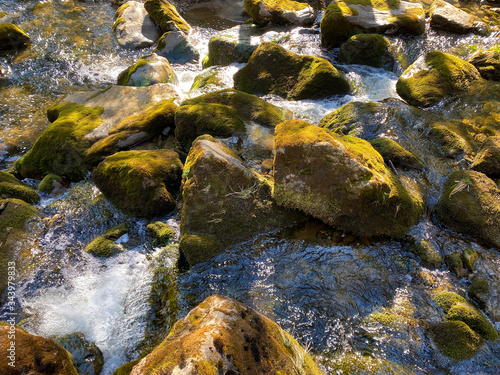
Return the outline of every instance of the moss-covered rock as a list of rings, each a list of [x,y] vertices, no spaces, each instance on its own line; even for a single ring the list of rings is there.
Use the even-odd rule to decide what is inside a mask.
[[[117,85],[142,87],[152,85],[159,83],[171,83],[176,84],[178,83],[176,75],[167,59],[154,53],[141,57],[137,62],[120,73],[117,79]]]
[[[107,157],[97,167],[92,174],[92,179],[104,195],[119,209],[127,215],[138,217],[151,218],[164,215],[175,209],[175,198],[180,186],[182,171],[182,164],[177,153],[171,150],[152,150],[150,151],[123,151]]]
[[[130,374],[135,375],[154,373],[174,373],[180,369],[201,375],[230,374],[242,373],[253,374],[268,374],[274,371],[278,374],[324,374],[294,338],[284,331],[274,322],[250,308],[227,297],[214,295],[209,297],[173,326],[167,338],[133,368]]]
[[[17,26],[11,23],[0,23],[0,50],[9,49],[16,49],[25,47],[30,41],[30,37],[23,31]]]
[[[489,80],[500,81],[500,44],[497,44],[496,46],[485,51],[480,51],[475,54],[469,59],[469,63],[475,66],[483,78]]]
[[[479,253],[471,248],[467,248],[463,250],[462,255],[462,259],[464,264],[468,270],[472,272],[474,268],[474,266],[476,262],[479,258]]]
[[[414,192],[405,190],[398,178],[384,165],[381,155],[367,142],[358,138],[346,136],[342,137],[300,120],[290,120],[276,126],[274,173],[275,180],[274,195],[277,202],[286,207],[299,209],[335,227],[363,236],[384,235],[394,237],[402,237],[419,219],[423,211],[423,200]]]
[[[93,255],[97,257],[101,257],[106,258],[110,257],[124,251],[124,247],[120,244],[116,243],[119,238],[128,233],[129,228],[127,223],[122,223],[118,225],[109,229],[101,235],[96,238],[85,247],[85,252]]]
[[[17,374],[22,373],[36,375],[45,375],[49,373],[56,375],[79,375],[72,363],[70,354],[62,347],[50,339],[28,334],[24,330],[17,328],[11,328],[11,326],[0,326],[0,349],[5,357],[0,363],[0,373],[5,374]],[[13,356],[13,360],[9,360],[11,341],[15,341]],[[15,335],[15,340],[13,340],[10,336]],[[16,369],[23,369],[17,373]],[[9,363],[14,363],[14,366],[10,366]]]
[[[222,88],[224,81],[223,73],[220,68],[216,66],[208,69],[203,70],[200,74],[195,77],[192,85],[189,91],[200,90],[215,91],[211,89],[214,87],[217,88]]]
[[[473,171],[459,171],[451,174],[445,182],[440,200],[436,207],[436,216],[438,220],[452,229],[471,236],[480,241],[489,245],[500,247],[500,232],[498,229],[500,226],[500,190],[495,182],[482,173]]]
[[[311,25],[314,21],[316,17],[316,11],[306,2],[301,2],[290,0],[245,0],[244,3],[245,9],[254,23],[260,26],[264,26],[270,22],[281,25]]]
[[[246,66],[239,70],[234,76],[234,87],[238,90],[254,94],[275,94],[291,100],[310,99],[318,99],[338,95],[348,94],[350,90],[350,85],[343,75],[325,59],[315,57],[298,55],[290,52],[274,43],[263,41],[253,53]]]
[[[483,277],[477,276],[471,279],[471,283],[467,291],[469,297],[479,308],[484,309],[486,306],[487,295],[489,290],[489,286],[487,281]]]
[[[339,56],[339,62],[349,64],[353,64],[366,65],[391,71],[394,71],[394,65],[396,60],[395,53],[392,49],[390,41],[386,38],[378,34],[358,34],[349,38],[349,40],[340,47]]]
[[[166,0],[145,0],[144,6],[147,11],[151,17],[160,27],[163,33],[179,30],[187,34],[189,33],[191,28],[185,20],[181,17],[176,8],[173,4]]]
[[[424,164],[414,155],[410,152],[406,150],[397,142],[391,139],[387,138],[377,138],[369,141],[373,148],[381,154],[385,161],[388,161],[392,163],[396,166],[398,166],[406,168],[421,169],[425,168]]]
[[[462,34],[473,32],[481,33],[484,28],[484,24],[480,23],[478,19],[467,12],[443,0],[437,0],[433,2],[430,11],[430,26],[435,29],[439,30],[443,30],[455,33]]]
[[[326,47],[339,47],[353,35],[365,33],[383,33],[389,30],[393,33],[421,35],[425,33],[425,14],[422,5],[418,3],[413,3],[397,0],[379,0],[375,1],[361,0],[333,0],[328,6],[320,24],[321,30],[321,38],[322,44]]]
[[[452,130],[450,130],[448,124],[444,123],[437,123],[433,124],[428,134],[431,139],[437,144],[445,156],[451,158],[455,158],[465,153],[467,145],[465,140],[458,134]]]
[[[154,22],[148,14],[143,3],[135,1],[128,1],[117,9],[115,16],[115,20],[112,27],[113,33],[118,44],[122,47],[130,49],[138,49],[152,46],[157,41],[161,34]]]
[[[135,365],[139,362],[141,358],[140,358],[133,361],[128,362],[121,366],[113,372],[113,375],[129,375]]]
[[[163,34],[158,41],[157,45],[153,52],[160,56],[169,60],[169,62],[182,64],[190,62],[197,62],[200,56],[198,51],[196,49],[190,42],[186,34],[181,31],[170,31]]]
[[[481,147],[473,163],[472,168],[476,171],[481,172],[489,176],[496,177],[500,177],[500,135],[495,137],[488,137]]]
[[[63,179],[59,176],[55,174],[51,173],[50,173],[43,178],[38,185],[37,188],[41,192],[49,194],[53,192],[57,187],[62,186]]]
[[[92,375],[98,375],[101,373],[104,363],[104,358],[102,352],[94,343],[87,341],[82,333],[77,332],[62,336],[52,337],[54,341],[68,351],[72,356],[72,361],[75,368],[79,374]]]
[[[147,225],[147,229],[150,235],[154,238],[154,242],[159,245],[165,245],[175,236],[175,232],[173,228],[169,225],[159,221],[157,221]]]
[[[20,199],[26,202],[31,204],[38,203],[40,199],[39,195],[34,189],[29,186],[24,184],[11,174],[5,171],[0,171],[0,198],[4,199],[9,198],[15,198]]]
[[[109,136],[110,129],[126,117],[143,114],[147,117],[149,108],[164,99],[178,98],[178,94],[174,86],[167,84],[158,84],[143,88],[116,86],[111,86],[104,90],[76,93],[69,96],[47,110],[47,117],[52,123],[37,140],[31,149],[15,163],[15,168],[22,177],[40,179],[51,173],[67,178],[72,181],[78,181],[85,177],[88,171],[94,164],[95,160],[87,160],[87,151],[98,141]],[[136,131],[146,138],[150,136],[147,132]],[[135,141],[140,141],[136,136]]]
[[[177,141],[183,149],[188,150],[194,139],[203,134],[226,137],[236,134],[244,134],[246,129],[245,124],[253,122],[263,126],[272,127],[291,117],[291,112],[275,106],[255,96],[230,89],[226,89],[204,95],[184,101],[177,110],[175,116],[175,134]]]
[[[470,358],[475,355],[484,342],[480,335],[476,333],[466,324],[460,321],[450,321],[434,325],[431,329],[432,336],[434,341],[442,353],[456,360],[464,360]]]
[[[453,273],[458,277],[463,277],[466,275],[466,271],[465,271],[462,259],[461,254],[457,252],[452,253],[448,254],[445,257],[445,262],[447,263],[449,270]]]
[[[423,107],[429,106],[439,101],[448,95],[454,92],[467,90],[471,84],[481,78],[479,73],[475,67],[469,63],[455,56],[439,51],[432,51],[420,57],[409,67],[405,71],[398,80],[396,85],[397,93],[406,101],[412,105]]]
[[[237,156],[222,143],[209,136],[203,136],[194,142],[186,160],[183,174],[184,180],[182,189],[183,203],[181,217],[181,238],[180,247],[191,265],[208,260],[220,253],[224,248],[235,243],[253,238],[257,234],[292,225],[299,219],[300,215],[278,207],[273,201],[271,195],[272,183],[257,173],[247,168]]]
[[[440,266],[442,262],[442,257],[439,251],[433,243],[427,240],[415,238],[410,238],[407,244],[406,249],[420,258],[423,263],[426,267],[431,267],[435,268]]]

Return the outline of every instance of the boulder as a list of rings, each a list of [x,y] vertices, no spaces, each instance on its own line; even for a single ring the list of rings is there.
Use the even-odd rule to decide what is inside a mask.
[[[15,163],[15,167],[21,176],[39,179],[50,173],[66,177],[72,181],[78,181],[84,178],[90,168],[94,165],[93,160],[87,161],[87,152],[96,142],[109,136],[115,125],[129,116],[148,117],[149,109],[162,100],[178,98],[177,88],[169,84],[159,84],[142,88],[119,86],[111,86],[104,90],[87,92],[81,92],[70,95],[57,104],[47,110],[48,120],[53,122],[37,140],[31,149]],[[133,143],[138,142],[152,135],[134,128],[137,133],[142,133],[143,137],[136,136]]]
[[[433,341],[435,342],[441,353],[450,357],[456,360],[464,360],[473,357],[484,343],[480,335],[475,332],[466,324],[460,321],[447,321],[449,322],[440,323],[432,326],[430,330],[432,335]]]
[[[156,221],[147,225],[148,232],[154,239],[153,243],[157,245],[162,246],[166,245],[171,239],[175,238],[175,231],[171,226],[160,221]]]
[[[63,183],[64,183],[63,179],[55,174],[51,173],[51,174],[46,175],[40,182],[37,187],[39,191],[47,194],[51,194],[51,193],[60,191],[64,186]]]
[[[170,31],[163,34],[159,40],[157,45],[153,52],[159,56],[168,59],[172,63],[178,63],[182,64],[190,62],[197,62],[200,56],[199,53],[193,45],[189,41],[187,35],[183,32],[178,30],[176,31]]]
[[[333,0],[327,8],[320,25],[321,29],[321,41],[323,46],[334,48],[339,47],[353,35],[364,33],[377,33],[382,34],[388,32],[395,34],[407,34],[420,35],[425,33],[425,14],[422,4],[396,0],[381,0],[374,2],[367,0]]]
[[[457,171],[449,175],[444,185],[442,195],[436,207],[436,216],[438,220],[450,228],[456,231],[470,236],[483,243],[493,246],[500,247],[500,232],[498,229],[500,226],[500,190],[495,182],[482,173],[474,171]]]
[[[381,154],[385,161],[399,167],[415,169],[424,169],[425,167],[423,163],[414,155],[410,152],[406,150],[397,142],[391,139],[387,138],[376,138],[369,141],[373,148]]]
[[[122,151],[108,157],[101,162],[92,173],[92,178],[96,185],[106,198],[125,214],[136,217],[151,218],[165,215],[175,209],[176,204],[175,198],[180,186],[182,171],[182,164],[177,153],[171,150],[162,150],[141,151],[137,150],[131,151]]]
[[[472,168],[476,171],[481,172],[489,176],[494,177],[500,177],[500,136],[487,138],[477,155],[473,163]]]
[[[99,348],[93,343],[87,341],[82,333],[78,332],[51,338],[58,344],[68,351],[72,356],[72,361],[75,368],[79,374],[92,375],[98,375],[101,373],[104,363],[104,359],[103,354]]]
[[[486,26],[475,17],[464,11],[443,0],[436,0],[432,5],[430,11],[430,26],[437,30],[442,30],[460,34],[464,34],[472,32],[480,34],[484,33]]]
[[[310,375],[323,373],[308,354],[291,335],[281,329],[276,323],[252,309],[230,298],[216,295],[211,295],[195,308],[184,318],[175,323],[166,339],[132,369],[129,375],[138,375],[156,373],[175,374],[179,373],[204,375],[215,374],[303,374]]]
[[[111,228],[106,231],[101,235],[97,237],[88,244],[85,248],[85,252],[98,257],[107,258],[122,252],[125,250],[122,244],[116,242],[130,231],[127,223],[123,223]]]
[[[180,30],[188,35],[191,29],[187,22],[183,19],[177,11],[176,7],[166,0],[145,0],[144,6],[147,11],[151,17],[160,27],[163,33]]]
[[[432,127],[428,133],[431,140],[434,141],[446,157],[453,158],[458,157],[462,155],[466,152],[467,145],[465,140],[458,134],[452,130],[450,130],[447,123],[437,123],[432,125]]]
[[[403,237],[422,215],[424,206],[423,199],[414,192],[406,190],[396,176],[386,167],[380,154],[367,142],[358,138],[346,136],[342,137],[301,120],[290,120],[276,126],[274,172],[275,183],[274,196],[278,204],[291,208],[298,209],[335,227],[362,236],[377,236],[381,235],[399,238]]]
[[[470,58],[469,63],[475,66],[483,78],[489,80],[500,81],[500,48],[496,47],[487,50],[478,52]]]
[[[175,114],[175,135],[178,143],[184,149],[188,151],[194,139],[201,135],[208,134],[215,136],[226,137],[236,134],[246,134],[246,124],[253,123],[268,127],[273,127],[292,116],[291,112],[275,106],[255,96],[230,89],[226,89],[204,95],[182,102]]]
[[[25,47],[30,41],[30,37],[23,31],[17,26],[11,23],[0,23],[0,50],[9,49],[17,49]]]
[[[297,221],[299,215],[279,207],[274,203],[271,195],[272,185],[270,181],[244,165],[241,159],[222,143],[209,136],[202,136],[195,141],[187,157],[184,169],[182,191],[183,202],[181,216],[181,234],[180,249],[186,257],[190,265],[209,260],[223,251],[225,247],[250,239],[258,234],[292,225]]]
[[[18,180],[15,176],[5,171],[0,171],[0,199],[13,198],[20,199],[30,204],[34,204],[39,202],[40,198],[39,194],[34,189]]]
[[[10,325],[4,326],[3,324],[0,328],[0,349],[4,357],[0,364],[0,373],[12,375],[19,374],[42,375],[52,374],[55,375],[79,375],[72,363],[70,354],[62,347],[50,339],[32,335],[19,328],[15,328]],[[9,366],[10,361],[7,357],[12,340],[15,342],[14,359],[14,367]],[[15,339],[10,338],[13,335]]]
[[[136,1],[129,1],[118,8],[115,14],[115,20],[112,27],[114,35],[119,46],[129,49],[139,49],[152,46],[159,38],[161,34],[159,29],[148,14],[143,4]]]
[[[390,40],[378,34],[359,34],[350,37],[348,41],[341,46],[338,59],[340,63],[366,65],[391,71],[394,70],[396,60],[394,51],[392,51]]]
[[[155,53],[152,53],[141,57],[137,62],[120,73],[117,80],[118,85],[142,87],[152,85],[159,83],[171,83],[175,85],[179,82],[169,62],[166,58],[159,56]]]
[[[245,9],[254,23],[260,26],[264,26],[270,22],[281,25],[302,25],[307,26],[312,24],[316,17],[316,11],[308,4],[304,2],[299,2],[291,0],[245,0],[244,3]]]
[[[292,53],[272,42],[263,42],[253,53],[246,66],[239,70],[234,76],[234,89],[253,94],[275,94],[290,100],[317,99],[350,93],[350,84],[339,71],[325,59],[309,56],[303,56]]]
[[[439,101],[448,95],[454,92],[467,90],[473,82],[479,80],[481,76],[475,67],[467,62],[459,58],[449,54],[438,51],[434,51],[419,57],[412,65],[407,68],[398,80],[396,85],[397,93],[406,101],[412,105],[422,107],[427,107]]]

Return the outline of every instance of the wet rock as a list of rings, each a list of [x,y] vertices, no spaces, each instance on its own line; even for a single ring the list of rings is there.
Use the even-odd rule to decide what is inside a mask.
[[[5,24],[3,23],[10,24],[8,23],[12,24],[14,20],[15,16],[13,15],[0,10],[0,24]]]
[[[199,90],[203,90],[212,91],[214,90],[209,90],[210,86],[214,86],[220,89],[223,85],[223,73],[219,67],[215,66],[204,70],[198,75],[194,79],[192,86],[191,85],[190,91]]]
[[[463,277],[466,275],[466,271],[463,264],[461,254],[456,252],[455,253],[447,254],[445,257],[445,262],[447,263],[448,267],[452,273],[453,273],[458,277]]]
[[[449,129],[446,123],[441,123],[439,124],[434,124],[428,134],[431,139],[437,144],[445,156],[451,158],[455,158],[465,153],[467,145],[464,139],[459,135],[453,131]]]
[[[480,34],[484,32],[485,25],[473,16],[463,10],[458,8],[443,0],[437,0],[431,5],[430,14],[431,18],[430,23],[431,27],[438,30],[443,30],[455,33],[462,34],[473,32]]]
[[[175,198],[180,186],[182,170],[182,164],[177,153],[171,150],[137,151],[122,151],[108,157],[102,161],[92,173],[92,178],[96,185],[105,196],[109,200],[119,209],[126,214],[135,217],[151,218],[164,215],[175,209]]]
[[[245,134],[247,124],[251,122],[268,127],[273,127],[291,117],[291,112],[275,106],[255,96],[234,90],[228,89],[207,94],[182,102],[175,114],[175,134],[177,141],[183,149],[189,150],[192,142],[199,136],[205,134],[225,137],[237,134]]]
[[[113,33],[118,44],[122,47],[130,49],[139,49],[152,46],[160,37],[160,31],[145,9],[144,4],[136,1],[129,1],[116,10],[115,19],[113,26]]]
[[[34,189],[18,180],[15,176],[5,171],[0,171],[0,198],[4,199],[9,198],[15,198],[20,199],[28,203],[33,204],[38,203],[40,199],[39,195]]]
[[[459,91],[466,91],[474,81],[480,80],[480,74],[474,66],[459,58],[449,54],[438,51],[434,51],[420,57],[409,67],[405,71],[398,80],[396,85],[397,93],[406,101],[413,106],[425,107],[429,106],[439,101],[449,94]]]
[[[477,155],[473,163],[472,168],[477,171],[485,174],[492,177],[500,177],[500,136],[487,138]]]
[[[187,34],[189,33],[191,28],[188,24],[180,15],[177,11],[176,7],[167,0],[145,0],[144,6],[147,11],[151,17],[160,27],[163,33],[179,30]]]
[[[21,329],[15,328],[15,345],[14,356],[15,367],[9,366],[9,361],[6,357],[13,339],[9,338],[11,326],[0,326],[0,349],[5,357],[0,363],[0,373],[5,374],[19,374],[42,375],[50,374],[59,375],[79,375],[71,361],[71,355],[62,347],[54,342],[53,340],[29,334]]]
[[[124,247],[119,243],[115,242],[123,236],[129,232],[129,228],[127,223],[122,223],[118,225],[109,229],[101,235],[96,238],[85,247],[85,252],[86,252],[97,257],[107,258],[122,252],[124,251]]]
[[[475,276],[471,281],[471,283],[467,291],[469,298],[481,309],[486,308],[486,302],[488,298],[488,294],[489,288],[488,282],[483,278],[479,276]]]
[[[350,37],[348,41],[341,46],[339,53],[339,63],[366,65],[378,68],[382,68],[386,70],[393,71],[395,62],[396,61],[395,54],[388,39],[378,34],[360,34]]]
[[[23,31],[17,26],[11,23],[0,23],[0,50],[9,49],[17,49],[25,47],[30,42],[30,37]]]
[[[489,80],[500,81],[500,49],[493,47],[493,48],[483,51],[478,52],[470,58],[469,63],[475,66],[483,78]]]
[[[391,139],[387,138],[377,138],[369,141],[373,148],[379,152],[385,160],[383,161],[388,161],[389,163],[393,163],[393,165],[405,168],[420,169],[425,168],[424,164],[414,155],[410,152],[406,150],[397,142]]]
[[[274,43],[266,42],[260,44],[251,57],[247,65],[238,71],[234,76],[234,87],[238,90],[253,94],[275,94],[290,100],[315,99],[347,94],[350,92],[350,85],[343,75],[325,59],[309,56],[303,56],[292,53]]]
[[[53,340],[69,352],[72,356],[72,361],[78,374],[87,375],[99,375],[102,370],[104,362],[104,358],[100,349],[93,343],[87,341],[82,333],[77,332],[62,336],[52,337]]]
[[[473,271],[475,262],[479,259],[479,253],[470,248],[468,248],[463,250],[462,255],[463,264],[465,265],[468,270],[472,272]]]
[[[223,251],[225,247],[253,238],[257,234],[293,225],[300,219],[300,215],[277,206],[271,198],[272,182],[246,167],[238,157],[222,143],[209,136],[203,136],[194,142],[186,161],[183,174],[184,180],[182,188],[183,205],[181,215],[181,235],[180,248],[191,265],[208,260]]]
[[[147,225],[147,229],[149,233],[154,239],[154,243],[158,245],[166,245],[171,239],[175,237],[175,233],[173,228],[169,225],[159,221],[157,221]]]
[[[157,45],[153,52],[162,57],[166,58],[172,63],[178,63],[182,64],[190,62],[197,62],[200,56],[199,53],[193,45],[189,42],[188,38],[184,32],[177,30],[175,31],[171,31],[164,33],[158,41]]]
[[[498,229],[500,225],[500,190],[495,182],[482,173],[473,171],[460,171],[450,174],[445,183],[440,200],[436,208],[436,216],[438,220],[455,231],[469,235],[479,241],[492,246],[500,247],[500,232]]]
[[[59,190],[63,187],[62,182],[63,184],[63,179],[57,175],[52,173],[44,177],[37,187],[38,190],[44,193],[50,194],[54,191],[58,191]]]
[[[314,21],[316,17],[316,12],[311,6],[304,2],[276,0],[245,0],[244,3],[245,9],[252,19],[254,23],[260,26],[264,26],[270,22],[281,25],[311,25]]]
[[[153,53],[149,55],[143,56],[133,65],[129,67],[119,74],[117,81],[118,85],[142,87],[152,85],[159,83],[169,83],[176,84],[178,83],[176,75],[167,59],[156,54]]]
[[[435,244],[428,240],[409,237],[406,247],[406,250],[418,256],[425,266],[428,267],[436,268],[440,266],[442,262],[442,258],[438,248]]]
[[[292,336],[285,332],[274,322],[250,308],[227,297],[213,295],[206,299],[186,316],[175,324],[167,337],[155,350],[140,361],[132,370],[130,375],[138,375],[161,371],[168,373],[176,373],[180,371],[187,374],[213,374],[217,373],[232,374],[242,373],[247,374],[267,374],[275,371],[286,374],[300,373],[305,374],[324,374]]]
[[[321,22],[321,38],[322,44],[326,47],[339,47],[353,35],[363,33],[377,33],[382,34],[388,32],[395,34],[408,34],[419,35],[425,33],[425,14],[422,5],[399,0],[379,1],[375,2],[352,0],[333,0],[327,8],[324,16]]]
[[[396,176],[384,165],[382,157],[368,142],[354,137],[342,137],[303,121],[289,120],[276,127],[274,171],[275,184],[274,197],[278,203],[286,207],[298,209],[335,227],[362,236],[384,235],[394,237],[402,237],[419,219],[423,211],[423,199],[415,192],[406,190]]]
[[[169,84],[157,84],[143,88],[119,86],[111,86],[104,90],[78,93],[70,95],[54,106],[46,110],[49,121],[53,122],[37,140],[31,149],[15,163],[15,167],[21,176],[40,179],[51,173],[67,178],[72,181],[78,181],[85,177],[95,160],[87,160],[87,152],[96,142],[109,136],[114,126],[124,119],[132,115],[148,117],[148,110],[161,100],[178,98],[177,88]],[[137,133],[143,133],[143,139],[147,139],[151,135],[136,128]],[[142,137],[136,136],[134,142],[140,142]]]

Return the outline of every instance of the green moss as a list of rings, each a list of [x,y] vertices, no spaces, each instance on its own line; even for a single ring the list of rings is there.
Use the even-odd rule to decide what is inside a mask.
[[[27,222],[34,218],[38,216],[36,208],[19,199],[11,198],[13,199],[0,199],[0,232],[8,228],[19,229],[24,230]]]
[[[254,23],[260,26],[264,26],[271,21],[276,24],[281,25],[287,25],[291,22],[282,14],[289,12],[297,12],[307,8],[309,4],[291,0],[245,0],[244,2],[245,10],[252,19]],[[261,7],[265,7],[268,12],[263,12]]]
[[[466,301],[467,300],[463,297],[455,293],[446,291],[444,291],[436,294],[433,298],[436,302],[440,309],[446,314],[452,306],[458,303],[465,303]]]
[[[160,221],[156,221],[147,225],[147,229],[149,233],[154,239],[156,244],[161,245],[165,245],[174,237],[175,233],[172,227]]]
[[[486,308],[486,304],[485,299],[489,290],[488,282],[482,277],[476,276],[471,280],[471,284],[467,291],[470,299],[476,303],[478,307],[482,309]]]
[[[216,35],[209,40],[209,48],[208,53],[202,64],[203,69],[216,65],[225,66],[235,62],[242,63],[246,63],[257,47],[257,46],[250,43],[250,37],[243,36],[243,41],[240,36],[234,35]],[[249,32],[245,30],[242,32]]]
[[[127,223],[123,223],[109,229],[104,233],[96,238],[90,243],[86,246],[85,251],[88,253],[98,257],[102,257],[107,258],[111,256],[115,255],[123,251],[125,249],[121,245],[116,243],[115,241],[128,232],[129,228]]]
[[[185,255],[190,265],[192,265],[212,259],[213,257],[221,252],[222,246],[219,239],[215,235],[205,234],[198,235],[194,234],[186,234],[181,237],[179,248]]]
[[[462,260],[461,254],[456,252],[454,253],[448,254],[445,256],[445,260],[451,272],[453,272],[456,276],[461,277],[465,276],[465,272],[464,267]]]
[[[405,167],[410,168],[421,169],[425,168],[424,164],[415,156],[410,152],[406,150],[397,142],[391,139],[387,138],[377,138],[369,141],[372,146],[380,153],[385,160],[389,160],[397,166]]]
[[[401,1],[399,0],[348,0],[345,2],[349,5],[353,5],[366,6],[372,7],[378,10],[382,10],[397,9],[399,8]]]
[[[190,32],[190,27],[186,21],[178,14],[176,7],[167,1],[155,0],[145,0],[144,6],[146,10],[150,16],[161,28],[163,33],[174,30],[171,28],[172,22],[174,26],[178,29],[182,31],[187,34]]]
[[[482,338],[472,330],[470,329],[468,325],[460,321],[451,321],[435,325],[431,329],[434,341],[442,353],[456,360],[464,360],[470,358],[475,355],[484,342]]]
[[[210,70],[197,76],[196,76],[190,89],[190,91],[199,89],[204,88],[211,85],[218,87],[222,86],[222,80],[219,76],[217,70],[213,69],[215,70]]]
[[[484,79],[499,81],[500,79],[500,45],[496,44],[495,46],[485,51],[481,51],[473,55],[469,61],[473,65],[477,68],[479,72]]]
[[[15,198],[23,200],[26,202],[31,204],[38,203],[40,199],[40,197],[36,191],[29,186],[24,184],[8,172],[0,171],[0,197],[4,199],[7,198]]]
[[[141,359],[140,358],[133,361],[126,363],[125,364],[121,366],[113,372],[113,375],[129,375],[135,365],[139,363]]]
[[[451,130],[445,125],[434,125],[429,132],[429,136],[435,143],[439,145],[446,157],[454,158],[464,154],[466,150],[466,143],[464,139],[457,134]]]
[[[479,253],[469,248],[466,248],[462,253],[462,257],[464,265],[466,266],[468,270],[472,272],[474,267],[475,262],[479,259]]]
[[[446,319],[452,321],[461,321],[465,323],[473,330],[479,334],[485,339],[496,342],[499,336],[496,330],[483,314],[470,304],[468,303],[455,303],[448,311],[446,315]]]
[[[424,240],[418,240],[412,238],[409,243],[408,250],[420,258],[424,264],[428,267],[437,267],[441,264],[442,260],[441,254],[439,252],[431,242]]]
[[[62,178],[55,174],[51,173],[47,175],[46,175],[38,185],[38,190],[44,193],[46,193],[50,194],[54,189],[54,183],[55,181],[59,183],[63,182],[62,181]]]
[[[367,65],[392,71],[394,67],[395,59],[394,54],[391,50],[391,45],[389,39],[377,34],[360,34],[350,37],[348,41],[341,46],[339,53],[339,61],[340,63]]]
[[[29,36],[17,26],[11,23],[2,23],[0,26],[0,49],[4,49],[21,48],[27,45],[30,40]]]
[[[132,75],[134,73],[140,68],[148,64],[148,60],[141,58],[137,61],[137,62],[120,73],[117,79],[117,84],[120,85],[126,86],[128,82],[129,82]]]

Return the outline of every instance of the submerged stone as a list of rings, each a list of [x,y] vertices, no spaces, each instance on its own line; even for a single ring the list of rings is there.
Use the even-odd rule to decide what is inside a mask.
[[[107,258],[122,252],[124,251],[124,247],[120,244],[116,242],[119,238],[128,233],[129,229],[127,223],[123,223],[109,229],[101,235],[96,238],[85,247],[85,252],[93,255],[99,257]]]
[[[82,333],[78,332],[51,338],[69,352],[72,356],[72,361],[79,374],[92,375],[98,375],[101,373],[104,363],[104,359],[103,354],[99,348],[92,342],[87,341]]]
[[[166,0],[145,0],[144,6],[147,11],[151,17],[160,27],[163,33],[179,30],[187,34],[189,33],[191,29],[187,22],[181,17],[176,8],[173,4]]]
[[[198,51],[196,49],[190,42],[186,34],[181,31],[170,31],[163,34],[159,40],[157,45],[153,52],[162,57],[166,58],[172,63],[180,63],[182,64],[190,62],[197,62],[200,56]]]
[[[465,153],[467,145],[465,140],[459,135],[452,130],[450,130],[446,123],[439,123],[433,125],[428,134],[431,140],[435,142],[446,157],[455,158]]]
[[[348,41],[341,46],[339,53],[339,63],[366,65],[378,68],[382,68],[386,70],[393,71],[396,59],[389,40],[381,35],[375,34],[360,34],[350,37]]]
[[[16,49],[25,47],[30,41],[30,37],[23,31],[17,26],[11,23],[0,23],[0,50],[7,49]]]
[[[292,53],[272,42],[262,42],[252,55],[247,64],[234,75],[234,89],[253,94],[275,94],[290,100],[317,99],[350,93],[350,84],[343,75],[325,59],[309,56],[303,56]]]
[[[274,197],[278,203],[286,207],[298,209],[335,227],[362,236],[374,236],[381,235],[402,238],[418,220],[423,212],[423,199],[415,192],[406,190],[396,176],[386,167],[380,154],[367,142],[359,138],[337,135],[303,121],[290,120],[276,126],[274,173],[275,182]]]
[[[485,174],[492,177],[500,177],[500,136],[495,137],[488,137],[481,147],[473,163],[472,168],[477,171]]]
[[[469,63],[475,66],[483,78],[489,80],[500,81],[500,48],[494,47],[485,51],[481,51],[476,53],[470,58]]]
[[[38,203],[40,199],[39,195],[34,189],[18,180],[15,176],[5,171],[0,171],[0,199],[13,198],[20,199],[28,203],[33,204]]]
[[[245,0],[244,3],[245,9],[252,19],[254,23],[260,26],[264,26],[270,22],[281,25],[311,25],[314,21],[316,17],[316,11],[308,4],[304,2],[299,2],[291,0],[286,1],[282,0]]]
[[[117,80],[118,85],[142,87],[152,85],[159,83],[168,83],[177,84],[178,82],[176,75],[167,59],[154,53],[141,57],[137,62],[120,73]]]
[[[108,157],[102,161],[92,173],[92,178],[99,190],[119,209],[126,214],[135,217],[151,218],[165,215],[175,209],[176,204],[175,198],[180,186],[182,170],[182,164],[177,153],[171,150],[161,150],[139,151],[122,151]]]
[[[230,298],[212,294],[173,326],[166,339],[132,369],[129,375],[138,375],[156,373],[174,374],[179,373],[209,375],[221,373],[228,374],[290,374],[318,375],[323,373],[308,354],[291,335],[284,331],[274,322],[250,308]]]

